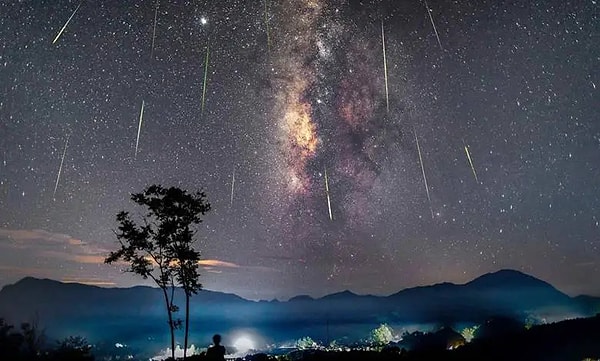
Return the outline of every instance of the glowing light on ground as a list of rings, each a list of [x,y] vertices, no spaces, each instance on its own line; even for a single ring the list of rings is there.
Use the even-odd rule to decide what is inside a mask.
[[[254,350],[256,346],[255,347],[254,341],[247,336],[240,336],[233,344],[233,345],[236,349],[238,354],[246,353],[247,352],[251,350]]]
[[[167,347],[167,348],[163,350],[157,355],[151,358],[150,360],[155,361],[161,361],[170,358],[171,354],[171,348]],[[187,356],[196,355],[194,354],[199,354],[200,350],[193,345],[192,345],[188,348],[187,352]],[[183,348],[179,345],[178,344],[175,348],[175,357],[178,358],[183,358]]]

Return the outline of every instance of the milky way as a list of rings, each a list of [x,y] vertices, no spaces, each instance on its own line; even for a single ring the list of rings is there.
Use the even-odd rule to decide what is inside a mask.
[[[320,265],[329,280],[337,277],[345,262],[354,263],[371,252],[362,250],[368,231],[378,219],[382,218],[385,207],[384,194],[394,181],[385,177],[402,177],[402,174],[384,174],[385,170],[393,169],[403,162],[412,160],[413,154],[401,150],[402,122],[408,120],[406,106],[409,97],[403,97],[404,93],[396,95],[391,114],[387,110],[381,54],[381,40],[360,29],[355,23],[344,18],[337,6],[323,2],[282,2],[280,11],[289,15],[278,27],[281,39],[274,35],[274,46],[272,82],[276,100],[273,115],[280,131],[279,145],[281,162],[275,169],[273,182],[281,184],[282,192],[275,192],[269,202],[285,207],[279,211],[286,226],[282,228],[287,242],[281,245],[284,251],[299,254],[311,263]],[[329,191],[325,187],[324,168],[329,169],[334,203],[326,203]],[[337,215],[333,224],[328,213],[331,206]],[[315,252],[315,248],[321,248],[322,252]],[[399,66],[397,71],[407,71]]]
[[[600,293],[587,275],[600,271],[599,194],[600,123],[597,118],[599,57],[597,5],[593,2],[481,2],[300,0],[273,1],[89,2],[63,0],[51,2],[3,2],[0,11],[0,77],[0,285],[28,275],[95,284],[125,286],[141,282],[101,262],[114,245],[115,215],[122,209],[133,210],[128,195],[153,183],[205,190],[213,207],[198,232],[198,246],[203,256],[203,282],[208,288],[235,292],[251,298],[283,298],[302,293],[317,295],[347,289],[362,293],[389,294],[405,287],[444,281],[463,282],[483,273],[511,267],[543,278],[569,293]]]

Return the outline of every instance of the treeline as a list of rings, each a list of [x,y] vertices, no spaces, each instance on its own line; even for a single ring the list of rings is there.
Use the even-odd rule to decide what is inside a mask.
[[[482,359],[477,355],[485,355],[487,360],[541,360],[550,361],[600,359],[600,313],[594,317],[562,321],[557,323],[533,326],[530,330],[522,329],[517,332],[510,332],[494,337],[485,337],[474,341],[452,352],[448,352],[443,360],[458,360],[465,361]],[[418,361],[423,358],[414,358]]]
[[[2,318],[0,318],[0,360],[29,361],[94,361],[94,357],[91,353],[91,347],[85,338],[79,337],[68,337],[60,341],[48,342],[43,330],[39,329],[35,323],[22,323],[19,328],[8,323]]]
[[[455,333],[445,329],[432,333],[415,333],[408,335],[399,343],[391,343],[377,351],[331,351],[311,349],[294,351],[283,357],[276,357],[261,354],[245,357],[244,361],[273,361],[277,360],[298,361],[347,361],[351,360],[372,361],[413,361],[436,360],[452,361],[509,360],[536,360],[553,361],[576,360],[600,360],[600,314],[595,317],[564,321],[552,324],[534,326],[529,329],[522,327],[514,328],[518,324],[503,320],[494,320],[492,324],[482,326],[484,332],[479,332],[478,336],[470,342],[454,348],[457,340]],[[401,346],[406,344],[410,349]]]

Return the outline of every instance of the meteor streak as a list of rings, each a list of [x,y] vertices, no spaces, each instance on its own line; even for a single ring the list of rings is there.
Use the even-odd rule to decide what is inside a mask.
[[[68,145],[70,134],[69,134],[66,139],[65,145],[63,151],[59,168],[57,175],[56,181],[53,194],[53,199],[55,199],[55,197],[57,189],[59,183],[65,156]]]
[[[325,180],[325,184],[327,200],[329,216],[330,221],[331,220],[333,220],[332,211],[331,207],[330,194],[328,180],[328,176],[326,168],[325,169],[324,176]]]
[[[420,164],[421,166],[424,183],[428,200],[431,212],[432,219],[434,216],[433,210],[431,206],[431,202],[429,190],[423,163],[422,156],[418,139],[417,134],[415,129],[413,129],[414,131],[415,139],[419,157]]]
[[[234,167],[232,178],[231,190],[230,201],[230,207],[232,207],[233,203],[234,192],[235,180],[235,169]]]
[[[386,103],[386,107],[388,113],[389,111],[389,101],[388,82],[387,65],[386,54],[385,37],[383,21],[381,23],[382,49],[383,49],[383,59],[384,73],[385,85]]]
[[[271,45],[270,32],[270,28],[268,18],[268,0],[264,0],[264,18],[266,30],[267,42],[268,51],[270,52]]]
[[[64,25],[54,39],[52,43],[53,44],[55,44],[58,40],[67,26],[78,10],[83,2],[82,0],[77,7],[68,19]]]
[[[151,58],[153,58],[153,54],[155,45],[156,29],[157,23],[157,19],[159,3],[159,0],[157,0],[156,3],[154,20],[153,31],[152,39],[151,52]]]
[[[468,146],[464,143],[464,139],[463,141],[464,149],[472,171],[472,172],[477,183],[479,183],[475,169],[472,160]]]
[[[201,113],[203,114],[205,106],[205,99],[207,83],[208,72],[209,56],[209,45],[207,42],[206,53],[205,61],[204,78],[203,85],[202,98]]]
[[[143,99],[140,112],[138,128],[136,141],[135,154],[135,158],[137,158],[138,149],[140,136],[142,126],[144,109],[144,106],[145,104]]]
[[[428,5],[426,0],[424,0],[425,6],[428,14],[438,42],[440,49],[443,50],[443,49],[437,29],[434,22],[433,18],[431,14],[431,11]]]

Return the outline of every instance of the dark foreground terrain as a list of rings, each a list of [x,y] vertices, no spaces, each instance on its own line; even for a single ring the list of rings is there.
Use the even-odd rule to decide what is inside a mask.
[[[433,334],[423,334],[421,342],[415,345],[415,349],[409,351],[397,345],[390,344],[376,351],[370,350],[334,351],[318,350],[299,350],[291,352],[284,356],[270,356],[266,354],[258,354],[246,357],[245,360],[254,361],[280,360],[301,361],[327,361],[360,360],[364,361],[377,360],[392,361],[396,360],[407,361],[436,360],[458,361],[479,360],[543,360],[547,361],[584,360],[600,360],[600,314],[595,317],[564,321],[552,324],[535,326],[528,330],[523,328],[516,330],[496,328],[494,334],[490,333],[454,349],[448,349],[448,339],[429,337]],[[203,355],[195,355],[190,360],[206,360]]]
[[[263,354],[255,354],[244,358],[249,361],[286,360],[292,361],[395,360],[409,361],[414,360],[530,360],[600,360],[600,314],[590,318],[574,319],[551,324],[534,326],[528,330],[522,327],[514,328],[514,324],[504,323],[489,328],[470,343],[457,344],[451,332],[442,331],[405,338],[411,339],[410,350],[400,346],[407,346],[406,340],[380,347],[377,351],[371,350],[332,351],[315,349],[295,350],[284,355],[274,356]],[[27,328],[19,330],[2,323],[0,335],[0,360],[33,361],[68,360],[75,361],[110,360],[117,359],[112,356],[96,354],[94,348],[87,345],[83,339],[70,338],[52,348],[38,348],[37,342],[41,341],[28,332]],[[195,355],[187,359],[198,361],[204,360],[208,361],[204,355]]]
[[[409,351],[396,345],[389,345],[378,351],[364,351],[359,350],[345,351],[304,350],[294,351],[285,356],[276,357],[263,354],[249,356],[244,359],[251,361],[281,360],[300,361],[384,360],[388,361],[399,360],[405,361],[436,360],[460,361],[477,360],[544,360],[548,361],[583,360],[600,360],[600,314],[595,317],[564,321],[552,324],[535,326],[528,330],[522,329],[515,331],[497,329],[495,335],[489,334],[452,350],[441,340],[430,342],[426,345],[422,344],[415,350]],[[190,360],[204,360],[203,356],[196,355]]]

